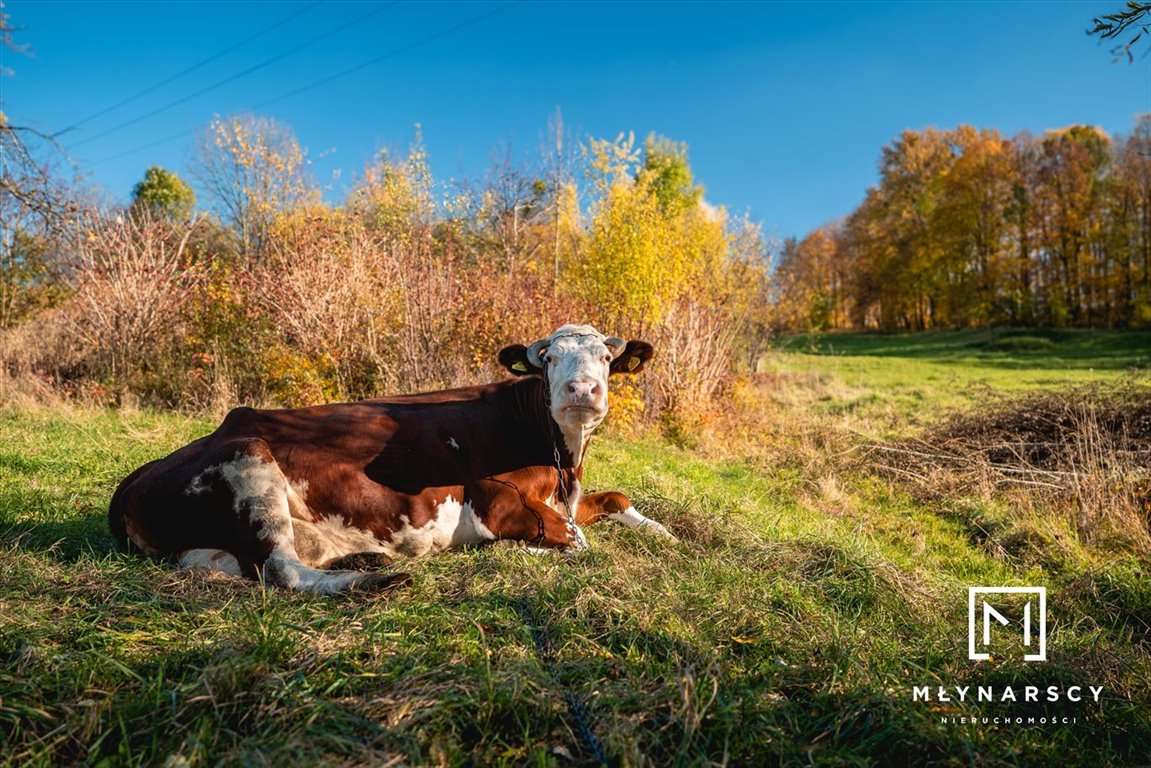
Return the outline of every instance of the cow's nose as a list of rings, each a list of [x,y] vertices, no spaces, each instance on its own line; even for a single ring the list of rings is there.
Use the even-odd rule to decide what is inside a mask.
[[[593,401],[598,399],[602,390],[600,383],[594,380],[573,380],[568,383],[567,387],[568,391],[576,400]]]

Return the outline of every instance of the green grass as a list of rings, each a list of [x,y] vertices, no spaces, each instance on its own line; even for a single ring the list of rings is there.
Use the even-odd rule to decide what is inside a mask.
[[[956,365],[1006,369],[1042,368],[1063,371],[1071,369],[1121,370],[1134,367],[1146,369],[1151,365],[1151,331],[1110,331],[1071,329],[1031,329],[991,328],[974,330],[950,330],[919,333],[839,333],[796,335],[782,338],[779,346],[792,351],[829,355],[911,358]]]
[[[317,764],[568,765],[588,762],[563,692],[578,696],[611,762],[622,765],[1138,764],[1151,757],[1151,593],[1145,556],[1081,542],[1057,520],[1050,525],[1067,538],[1056,552],[1010,546],[1027,528],[1007,502],[971,496],[925,501],[856,464],[765,463],[755,451],[720,459],[673,447],[654,437],[598,439],[587,470],[589,486],[624,490],[649,514],[681,535],[679,545],[606,524],[588,529],[593,551],[573,557],[532,557],[511,548],[456,552],[404,565],[416,578],[413,587],[384,597],[312,597],[170,568],[117,553],[103,521],[110,492],[128,470],[211,429],[205,418],[64,408],[0,410],[0,763],[14,765],[312,765]],[[1011,370],[989,352],[986,366],[952,360],[912,339],[906,356],[896,356],[898,341],[834,337],[860,356],[779,353],[770,386],[787,387],[811,424],[853,426],[865,419],[882,419],[884,432],[915,429],[906,415],[916,401],[933,416],[976,399],[957,390],[984,376],[990,389],[1026,389],[1065,375],[1052,363]],[[1051,625],[1047,663],[1025,663],[1009,654],[991,664],[967,661],[966,587],[1004,584],[1047,585]],[[912,701],[912,685],[1104,685],[1103,702],[957,706]],[[1077,718],[1069,726],[941,724],[941,716],[1006,715]],[[542,626],[555,655],[555,680],[533,640],[532,625]],[[932,371],[956,380],[907,381]]]
[[[775,344],[779,353],[768,357],[761,368],[769,375],[804,379],[821,389],[812,405],[817,412],[878,417],[902,430],[907,423],[918,425],[939,417],[940,411],[955,411],[986,402],[990,397],[1077,384],[1108,382],[1151,369],[1151,332],[1032,329],[983,329],[909,334],[831,334],[782,336]]]

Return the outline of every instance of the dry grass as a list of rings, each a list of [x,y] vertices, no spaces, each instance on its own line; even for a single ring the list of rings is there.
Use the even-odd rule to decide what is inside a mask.
[[[871,445],[866,462],[887,475],[907,482],[927,497],[938,498],[974,493],[983,498],[1003,497],[1023,513],[1060,513],[1084,542],[1115,537],[1151,554],[1151,388],[1146,380],[1130,376],[1108,385],[1083,386],[995,401],[985,407],[954,416],[915,439]]]

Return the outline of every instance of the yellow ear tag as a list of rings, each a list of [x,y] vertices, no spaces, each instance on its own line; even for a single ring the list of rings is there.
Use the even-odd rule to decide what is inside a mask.
[[[632,356],[628,359],[627,366],[628,371],[634,371],[642,362],[640,358],[636,356]]]
[[[522,361],[517,361],[510,366],[513,371],[524,372],[525,374],[528,370],[526,364]]]

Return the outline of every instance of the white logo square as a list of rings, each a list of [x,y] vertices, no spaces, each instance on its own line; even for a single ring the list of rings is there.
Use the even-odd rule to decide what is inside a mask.
[[[991,643],[991,624],[993,620],[1004,626],[1012,622],[986,600],[979,599],[978,595],[1009,594],[1028,594],[1037,596],[1038,630],[1037,652],[1024,654],[1025,661],[1046,661],[1046,587],[969,587],[969,660],[990,660],[990,652],[977,652],[977,623],[982,625],[982,647],[986,649]],[[1031,648],[1036,637],[1033,628],[1035,614],[1032,610],[1033,599],[1029,598],[1023,608],[1023,615],[1020,619],[1024,647]],[[977,613],[981,613],[982,621],[977,622]],[[981,611],[976,607],[982,605]]]

